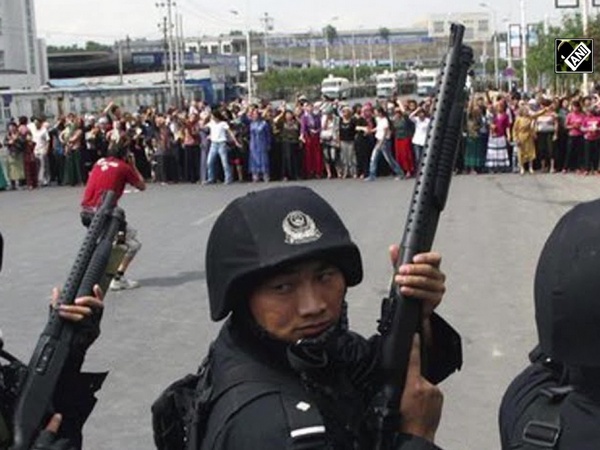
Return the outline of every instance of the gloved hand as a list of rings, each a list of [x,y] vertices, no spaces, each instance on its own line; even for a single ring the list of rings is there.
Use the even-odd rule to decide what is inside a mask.
[[[77,450],[68,439],[60,439],[56,436],[62,420],[62,416],[59,414],[55,414],[51,419],[46,428],[39,435],[31,450]]]

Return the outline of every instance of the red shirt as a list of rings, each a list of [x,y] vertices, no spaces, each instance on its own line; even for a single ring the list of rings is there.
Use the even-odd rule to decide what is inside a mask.
[[[139,182],[139,178],[131,166],[118,158],[109,157],[100,159],[94,166],[89,176],[81,205],[85,209],[94,209],[100,206],[103,193],[108,190],[114,191],[117,197],[117,201],[122,195],[127,183],[134,185]]]

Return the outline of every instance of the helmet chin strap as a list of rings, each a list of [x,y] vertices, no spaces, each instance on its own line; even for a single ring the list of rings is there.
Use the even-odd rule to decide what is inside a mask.
[[[326,367],[329,363],[329,359],[327,349],[329,343],[333,342],[336,337],[348,329],[347,304],[344,299],[342,306],[342,311],[339,319],[337,323],[316,336],[308,338],[300,339],[295,343],[288,346],[287,351],[288,360],[293,369],[299,372]]]

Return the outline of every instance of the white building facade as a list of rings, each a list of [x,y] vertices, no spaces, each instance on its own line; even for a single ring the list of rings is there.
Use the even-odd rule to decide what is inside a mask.
[[[476,41],[481,42],[490,40],[494,32],[494,26],[491,15],[487,12],[467,12],[463,13],[441,14],[431,14],[428,18],[428,33],[430,37],[437,38],[441,38],[449,36],[450,26],[452,22],[457,22],[465,25],[465,33],[464,38],[465,42],[472,42]]]
[[[37,33],[34,6],[34,0],[0,0],[0,89],[37,89],[48,81],[48,69],[46,58],[45,42],[37,37]]]

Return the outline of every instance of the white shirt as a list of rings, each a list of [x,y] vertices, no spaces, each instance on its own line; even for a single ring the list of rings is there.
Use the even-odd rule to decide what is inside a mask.
[[[34,124],[30,129],[32,136],[32,140],[35,144],[34,153],[37,156],[42,156],[47,154],[48,152],[49,137],[47,129],[44,125],[39,130]]]
[[[389,129],[389,122],[387,118],[383,117],[377,117],[375,118],[376,122],[376,126],[375,137],[377,141],[379,141],[383,140],[387,137]]]
[[[212,120],[207,124],[210,130],[210,138],[211,142],[220,143],[227,142],[228,136],[227,132],[230,128],[227,122],[223,121],[219,122]]]
[[[431,119],[427,117],[422,120],[418,117],[414,117],[413,120],[415,124],[415,130],[412,141],[414,145],[424,146],[426,139],[428,127]]]

